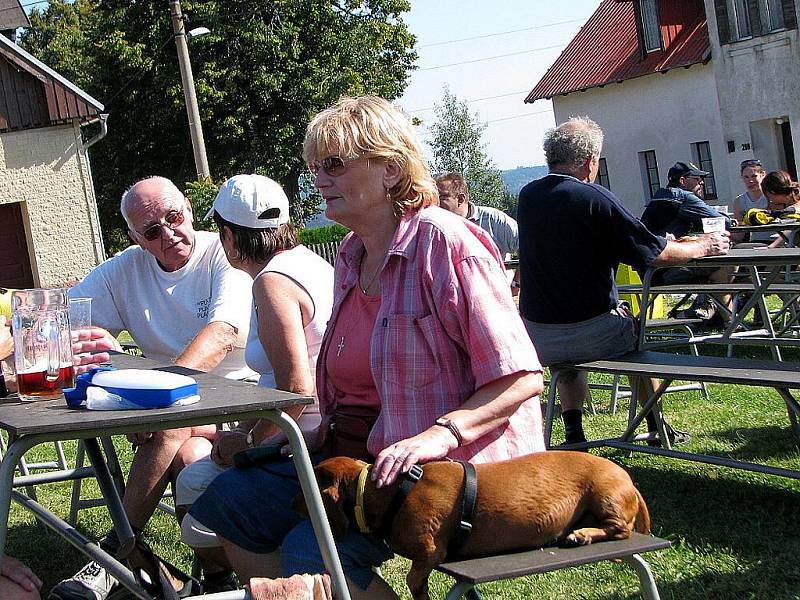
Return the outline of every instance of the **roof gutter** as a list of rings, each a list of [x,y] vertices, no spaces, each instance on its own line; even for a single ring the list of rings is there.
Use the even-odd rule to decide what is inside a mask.
[[[103,139],[107,135],[108,131],[107,121],[109,115],[106,113],[100,113],[99,116],[100,130],[97,134],[87,141],[82,145],[82,149],[85,153],[91,146]]]

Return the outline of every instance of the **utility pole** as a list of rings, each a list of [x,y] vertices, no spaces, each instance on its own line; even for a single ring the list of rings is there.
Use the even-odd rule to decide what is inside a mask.
[[[187,39],[179,0],[170,0],[170,9],[184,95],[198,180],[202,181],[210,177],[209,169],[202,128],[197,101],[193,75],[189,58]]]

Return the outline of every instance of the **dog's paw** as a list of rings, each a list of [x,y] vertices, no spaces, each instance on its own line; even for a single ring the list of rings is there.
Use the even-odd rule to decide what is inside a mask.
[[[591,544],[592,540],[591,536],[585,534],[579,530],[576,530],[564,538],[564,546],[581,546]]]

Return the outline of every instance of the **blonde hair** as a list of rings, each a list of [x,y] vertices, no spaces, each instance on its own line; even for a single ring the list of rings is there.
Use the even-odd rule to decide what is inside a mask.
[[[345,158],[369,157],[382,159],[397,166],[401,174],[399,182],[387,191],[387,197],[392,203],[395,215],[398,219],[405,214],[438,203],[438,191],[427,165],[418,136],[408,116],[387,100],[373,96],[342,97],[332,106],[318,113],[308,125],[303,146],[303,158],[308,164],[332,154]]]

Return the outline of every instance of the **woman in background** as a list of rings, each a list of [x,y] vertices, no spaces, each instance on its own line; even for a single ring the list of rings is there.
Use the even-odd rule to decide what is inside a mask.
[[[761,184],[767,173],[760,160],[749,159],[742,162],[740,166],[740,176],[746,188],[746,192],[734,198],[733,207],[734,218],[737,222],[741,223],[745,214],[750,209],[755,208],[766,209],[768,202],[762,191]]]
[[[792,181],[788,172],[780,170],[771,172],[764,178],[761,185],[768,202],[767,210],[774,214],[787,213],[797,213],[800,202],[800,183]],[[769,245],[770,248],[779,248],[787,245],[791,235],[792,231],[781,231]]]

